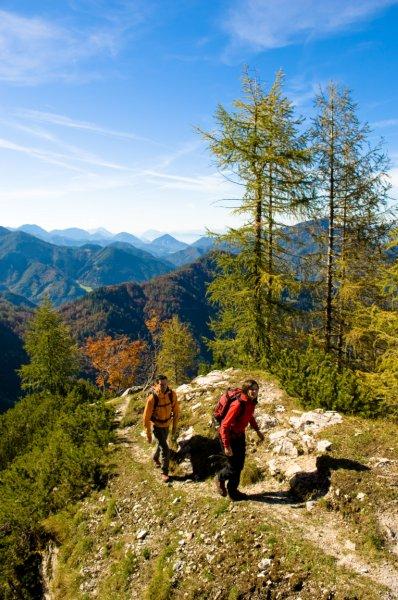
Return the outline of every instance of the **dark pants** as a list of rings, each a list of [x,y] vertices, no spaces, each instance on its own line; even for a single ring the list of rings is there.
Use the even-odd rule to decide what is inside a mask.
[[[244,466],[246,446],[245,433],[234,437],[231,437],[230,444],[233,454],[232,456],[227,457],[228,463],[218,474],[219,479],[223,481],[227,481],[227,490],[229,495],[232,497],[237,490],[239,485],[241,472]]]
[[[154,459],[159,460],[160,456],[162,472],[165,474],[168,474],[169,466],[170,450],[168,445],[167,440],[169,429],[168,427],[164,428],[153,426],[153,434],[157,441],[157,447],[153,456]]]

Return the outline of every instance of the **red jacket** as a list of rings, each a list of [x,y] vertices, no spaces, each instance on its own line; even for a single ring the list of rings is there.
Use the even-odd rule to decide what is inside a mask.
[[[230,446],[230,442],[231,434],[240,434],[244,433],[246,428],[249,424],[255,431],[259,431],[259,428],[254,416],[254,412],[257,402],[253,402],[247,395],[242,392],[239,399],[233,401],[230,406],[227,414],[222,421],[219,431],[223,445],[226,448]]]

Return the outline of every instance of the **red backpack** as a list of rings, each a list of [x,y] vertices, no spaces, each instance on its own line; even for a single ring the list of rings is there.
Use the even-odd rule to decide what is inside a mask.
[[[227,389],[221,396],[214,410],[213,415],[213,420],[215,427],[219,427],[226,416],[230,407],[231,403],[235,400],[239,400],[242,392],[241,388],[236,388],[234,389]],[[244,403],[240,402],[242,410],[244,408]]]

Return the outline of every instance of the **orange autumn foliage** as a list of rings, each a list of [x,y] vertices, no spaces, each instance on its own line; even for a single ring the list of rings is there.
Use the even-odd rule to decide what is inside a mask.
[[[90,338],[86,341],[84,352],[88,357],[97,373],[96,381],[98,385],[104,389],[108,387],[112,390],[119,390],[126,387],[130,387],[133,384],[135,375],[141,361],[141,354],[146,346],[145,342],[139,341],[132,341],[126,336],[121,336],[113,339],[110,335],[96,339]]]

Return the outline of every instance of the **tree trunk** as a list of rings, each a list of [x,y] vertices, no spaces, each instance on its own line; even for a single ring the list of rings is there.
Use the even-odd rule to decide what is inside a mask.
[[[325,320],[325,348],[326,352],[330,352],[332,344],[332,320],[333,316],[332,312],[333,292],[334,264],[335,218],[335,173],[334,140],[334,107],[332,101],[331,106],[330,143],[330,151],[329,164],[330,168],[329,185],[329,216],[328,239],[327,264],[326,295]]]

